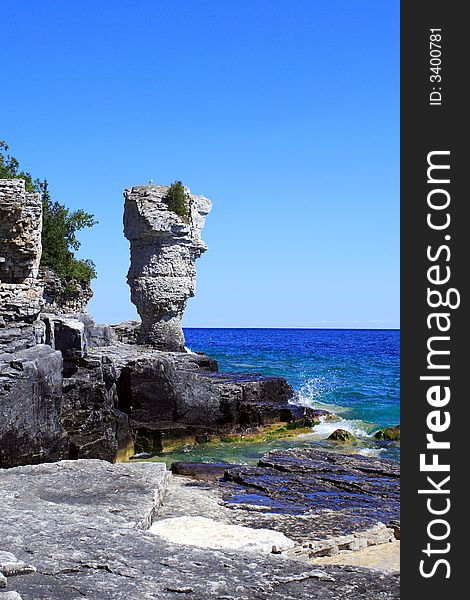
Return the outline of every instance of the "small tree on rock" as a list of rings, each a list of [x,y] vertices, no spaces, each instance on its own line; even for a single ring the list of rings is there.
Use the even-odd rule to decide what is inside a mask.
[[[189,222],[189,210],[188,201],[184,187],[181,181],[175,181],[168,189],[164,199],[169,209],[181,217],[185,222]]]

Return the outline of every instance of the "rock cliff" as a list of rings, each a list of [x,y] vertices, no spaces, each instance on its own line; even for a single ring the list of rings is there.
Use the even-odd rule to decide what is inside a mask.
[[[37,277],[41,253],[42,205],[39,194],[25,191],[25,182],[19,179],[9,180],[0,181],[0,352],[13,352],[36,344],[34,326],[42,305],[43,288]]]
[[[142,321],[140,333],[140,342],[150,344],[162,350],[177,351],[184,351],[184,338],[181,322],[188,298],[195,295],[195,260],[208,248],[201,238],[201,234],[206,218],[212,207],[211,201],[204,197],[191,194],[186,187],[186,195],[189,217],[186,222],[183,217],[170,210],[165,200],[168,187],[161,185],[148,185],[125,189],[124,224],[124,234],[130,242],[131,263],[128,275],[132,301],[136,306]]]

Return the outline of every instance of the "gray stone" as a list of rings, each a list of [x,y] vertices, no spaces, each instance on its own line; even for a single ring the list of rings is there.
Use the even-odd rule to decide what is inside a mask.
[[[297,546],[289,552],[294,558],[308,560],[322,556],[331,556],[343,550],[353,551],[370,546],[388,543],[397,538],[398,520],[391,521],[390,515],[399,516],[398,474],[400,469],[397,463],[351,455],[341,455],[312,450],[305,453],[297,448],[286,451],[271,451],[258,462],[273,466],[252,468],[223,464],[172,463],[172,472],[184,475],[175,477],[170,483],[168,497],[158,516],[164,519],[186,516],[210,516],[218,521],[250,527],[265,528],[280,532],[297,542]]]
[[[64,279],[60,277],[51,269],[47,267],[41,266],[39,273],[39,279],[44,289],[44,311],[48,313],[63,314],[69,314],[82,313],[86,312],[86,308],[89,301],[93,297],[93,292],[89,284],[73,279]]]
[[[259,555],[253,552],[216,550],[168,542],[148,532],[147,527],[157,519],[168,481],[164,467],[157,463],[140,463],[113,465],[100,461],[88,460],[22,467],[0,471],[0,498],[3,508],[0,533],[3,548],[25,562],[33,562],[36,572],[13,578],[9,582],[23,597],[38,600],[73,600],[84,597],[94,600],[142,600],[152,598],[179,598],[183,593],[196,600],[211,598],[245,600],[300,600],[312,598],[338,600],[354,597],[366,600],[392,600],[399,598],[398,576],[389,574],[379,574],[360,568],[326,566],[319,569],[281,555]]]
[[[53,348],[57,350],[61,351],[63,358],[67,360],[84,358],[87,352],[87,341],[85,333],[85,326],[82,320],[76,319],[68,316],[47,314],[42,313],[41,319],[45,324],[45,342]]]
[[[110,362],[102,362],[100,355],[96,357],[86,357],[77,362],[63,382],[63,392],[61,414],[61,423],[69,438],[69,458],[88,458],[103,459],[112,462],[116,460],[125,460],[134,454],[134,445],[128,416],[118,408],[117,383],[118,372]]]
[[[149,454],[166,450],[178,445],[211,439],[215,436],[254,430],[263,425],[279,422],[309,424],[313,422],[315,411],[290,404],[294,392],[284,379],[253,374],[237,374],[217,373],[217,362],[204,355],[192,353],[173,353],[159,351],[149,347],[115,343],[111,346],[89,349],[88,359],[101,365],[106,372],[103,376],[109,390],[115,386],[117,397],[116,408],[130,417],[131,427],[136,438],[136,452]]]
[[[33,324],[39,313],[42,303],[43,288],[37,277],[41,253],[42,205],[39,193],[25,192],[25,183],[23,179],[0,180],[0,352],[13,352],[32,346],[35,342]]]
[[[29,565],[22,561],[17,559],[15,555],[9,552],[1,551],[0,549],[0,574],[2,574],[6,577],[10,577],[14,575],[20,575],[30,573],[36,571],[35,566]]]
[[[195,295],[195,260],[208,248],[201,238],[201,232],[212,204],[206,197],[193,195],[186,187],[186,197],[189,210],[189,217],[187,221],[170,209],[164,199],[169,187],[161,185],[148,185],[129,188],[125,189],[124,224],[124,234],[130,242],[131,263],[127,278],[131,289],[131,300],[136,306],[142,321],[139,338],[141,343],[148,343],[162,350],[183,351],[185,344],[181,321],[188,298]]]
[[[17,592],[13,591],[8,591],[10,592],[5,592],[0,595],[1,600],[22,600],[22,597]]]
[[[137,344],[139,340],[140,330],[141,326],[141,322],[136,320],[130,320],[116,325],[112,325],[111,327],[116,336],[118,341],[129,344]]]
[[[353,535],[365,540],[364,546],[371,537],[371,530],[377,526],[384,527],[393,519],[399,519],[400,497],[400,466],[396,461],[328,452],[307,448],[295,448],[288,450],[275,450],[268,453],[259,460],[257,467],[230,467],[225,472],[225,479],[228,484],[219,483],[225,501],[235,507],[249,504],[271,509],[265,517],[269,527],[270,520],[279,521],[275,515],[286,514],[297,518],[287,518],[281,529],[289,538],[305,540],[309,531],[308,542],[327,540],[346,535]],[[394,531],[391,525],[384,534],[393,539]]]
[[[0,468],[57,459],[64,456],[66,451],[65,433],[60,425],[60,418],[62,391],[62,354],[46,345],[38,345],[12,354],[0,354],[0,413],[2,417],[0,424]]]

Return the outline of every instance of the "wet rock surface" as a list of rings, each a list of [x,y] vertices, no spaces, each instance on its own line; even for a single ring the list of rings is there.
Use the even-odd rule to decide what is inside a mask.
[[[127,416],[135,439],[135,449],[137,453],[158,453],[182,444],[208,440],[215,436],[257,427],[276,422],[311,424],[318,415],[314,410],[289,404],[294,392],[284,379],[253,374],[234,374],[218,373],[216,361],[202,354],[162,352],[149,347],[116,343],[110,346],[88,349],[88,360],[100,366],[107,388],[116,392],[115,408]]]
[[[389,427],[385,428],[376,432],[374,436],[376,439],[388,441],[400,441],[400,425],[395,425],[397,426]]]
[[[240,485],[239,493],[227,498],[231,502],[242,502],[245,497],[249,499],[257,496],[259,500],[276,512],[287,512],[291,514],[303,514],[328,510],[355,515],[350,524],[341,530],[346,533],[354,530],[361,524],[375,523],[379,521],[386,523],[393,519],[399,518],[399,477],[400,471],[399,464],[391,460],[382,460],[356,455],[346,455],[315,450],[308,449],[277,450],[267,453],[259,462],[257,467],[238,467],[229,469],[224,473],[225,480]]]
[[[298,542],[301,554],[308,558],[335,553],[341,549],[356,550],[364,546],[383,543],[399,538],[399,464],[393,461],[375,459],[356,455],[344,455],[310,449],[293,449],[268,452],[259,462],[257,467],[233,466],[218,464],[204,466],[181,462],[174,463],[171,469],[174,473],[187,476],[178,478],[184,491],[173,492],[179,496],[175,506],[181,505],[187,514],[201,514],[206,510],[210,515],[224,506],[222,513],[231,522],[254,527],[265,527],[279,531]],[[204,508],[194,513],[190,502],[184,500],[185,494],[192,498],[195,507],[199,500]],[[211,494],[218,500],[214,503],[204,497]]]
[[[152,534],[146,529],[154,521],[160,518],[161,502],[166,503],[165,496],[168,475],[159,463],[140,463],[112,465],[102,461],[87,460],[23,467],[0,471],[0,501],[4,509],[0,527],[1,551],[13,554],[17,560],[35,568],[36,572],[7,576],[7,590],[19,593],[24,600],[70,600],[84,597],[99,600],[176,598],[184,594],[189,598],[282,599],[316,598],[325,599],[359,598],[369,600],[399,598],[397,576],[392,574],[378,574],[362,568],[326,566],[320,568],[280,555],[259,555],[253,552],[222,551],[170,543]]]

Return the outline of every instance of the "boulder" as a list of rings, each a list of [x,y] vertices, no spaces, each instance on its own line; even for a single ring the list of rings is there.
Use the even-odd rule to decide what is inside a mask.
[[[376,432],[374,435],[376,439],[388,441],[400,441],[400,424],[392,427],[387,427]]]
[[[334,441],[341,442],[352,442],[356,439],[354,435],[348,431],[340,428],[334,431],[329,435],[327,439]]]
[[[67,443],[60,419],[62,396],[62,354],[46,345],[37,345],[17,352],[13,355],[7,354],[0,355],[0,413],[2,417],[0,424],[0,467],[7,467],[31,463],[56,460],[67,456]]]
[[[45,324],[45,342],[53,348],[57,350],[61,351],[63,358],[68,360],[84,358],[87,352],[87,341],[85,333],[85,325],[81,320],[61,315],[54,315],[42,314],[41,319]]]

